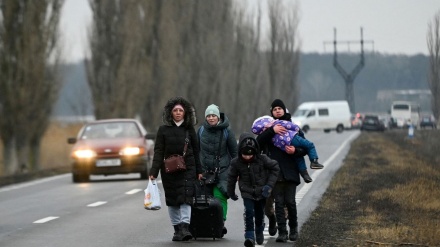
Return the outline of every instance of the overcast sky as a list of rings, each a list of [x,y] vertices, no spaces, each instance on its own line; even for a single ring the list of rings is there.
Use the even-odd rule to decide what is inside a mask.
[[[347,51],[356,52],[360,48],[354,44],[349,46],[341,44],[345,41],[360,41],[360,29],[363,28],[363,37],[365,42],[364,51],[374,51],[387,54],[401,54],[412,55],[420,53],[428,55],[426,40],[428,24],[440,10],[440,0],[283,0],[287,10],[297,4],[299,11],[299,32],[302,52],[333,52],[333,45],[324,45],[324,42],[332,42],[334,38],[334,27],[337,31],[336,39],[341,42],[338,46],[338,51]],[[88,5],[87,0],[66,0],[63,11],[62,30],[66,48],[65,56],[67,61],[76,61],[84,57],[86,38],[87,25],[90,21],[91,15]],[[265,8],[265,0],[235,0],[247,3],[251,9],[260,4]]]

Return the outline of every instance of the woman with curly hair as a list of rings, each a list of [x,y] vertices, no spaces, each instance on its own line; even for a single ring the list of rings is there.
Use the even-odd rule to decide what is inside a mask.
[[[202,170],[199,159],[199,154],[198,141],[194,126],[196,123],[196,117],[194,108],[190,102],[181,97],[177,97],[169,100],[164,107],[163,116],[163,125],[159,127],[156,137],[155,142],[153,162],[150,172],[150,179],[156,179],[160,170],[165,195],[165,199],[170,219],[175,231],[172,241],[187,241],[193,238],[189,230],[192,199],[194,195],[194,183],[196,179],[202,179]],[[189,140],[185,157],[186,170],[173,173],[165,173],[164,160],[170,156],[176,154],[182,155],[185,144],[185,140],[188,135]]]

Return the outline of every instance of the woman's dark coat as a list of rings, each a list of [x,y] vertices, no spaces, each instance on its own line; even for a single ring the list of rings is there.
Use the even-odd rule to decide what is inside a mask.
[[[217,165],[220,168],[219,179],[217,186],[222,193],[227,197],[227,183],[229,168],[229,166],[231,159],[237,157],[237,144],[234,133],[229,127],[229,120],[223,112],[220,115],[221,122],[217,126],[212,126],[205,120],[203,124],[203,132],[201,132],[202,127],[199,128],[197,132],[199,137],[200,149],[200,162],[201,162],[203,171],[213,171]],[[219,151],[219,146],[220,138],[222,141],[220,148],[220,158],[217,162],[217,158]]]
[[[160,126],[156,136],[155,142],[153,164],[149,174],[157,178],[159,171],[160,171],[165,194],[166,206],[178,206],[185,203],[191,204],[194,193],[194,183],[198,174],[203,173],[200,165],[199,158],[198,141],[194,127],[195,121],[195,114],[194,109],[189,102],[179,97],[170,100],[165,107],[163,117],[164,125]],[[189,139],[189,143],[185,157],[185,161],[187,169],[186,171],[169,174],[165,173],[164,166],[164,159],[174,154],[178,154],[182,155],[184,147],[186,130],[188,131]],[[171,118],[171,111],[175,104],[181,104],[185,110],[184,122],[178,127]]]
[[[269,185],[272,189],[274,187],[278,177],[279,169],[278,162],[259,152],[257,149],[257,153],[251,163],[244,162],[239,151],[238,157],[233,159],[231,162],[230,169],[228,176],[228,195],[235,195],[235,186],[238,179],[239,187],[242,197],[255,200],[259,200],[264,198],[262,195],[262,189],[265,185]],[[258,148],[258,144],[251,134],[245,133],[240,136],[239,148],[245,139],[252,138]]]

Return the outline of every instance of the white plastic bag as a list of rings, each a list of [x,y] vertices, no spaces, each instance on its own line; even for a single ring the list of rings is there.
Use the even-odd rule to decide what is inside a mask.
[[[161,207],[160,192],[155,180],[152,180],[150,178],[147,187],[144,191],[145,192],[144,203],[144,208],[148,210],[159,210]]]

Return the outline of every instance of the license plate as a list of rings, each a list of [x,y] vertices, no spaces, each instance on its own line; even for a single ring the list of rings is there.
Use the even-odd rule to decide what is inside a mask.
[[[119,159],[104,159],[100,160],[97,160],[96,162],[96,166],[99,167],[117,166],[119,166],[121,165],[121,160]]]

